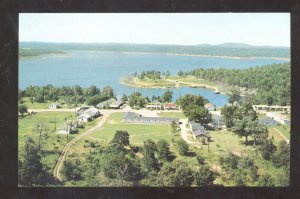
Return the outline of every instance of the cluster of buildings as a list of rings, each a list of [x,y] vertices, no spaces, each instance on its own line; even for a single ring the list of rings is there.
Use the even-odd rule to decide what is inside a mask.
[[[73,124],[71,120],[69,120],[57,129],[57,133],[60,134],[69,134],[75,132],[77,127],[79,127],[81,123],[90,121],[95,118],[101,115],[99,109],[96,108],[91,106],[91,107],[86,106],[88,107],[80,107],[75,110],[77,117],[77,119]]]
[[[76,109],[76,114],[78,115],[77,119],[78,123],[91,121],[94,118],[98,117],[100,114],[99,108],[98,110],[97,108],[90,106],[92,107],[81,107]]]
[[[120,100],[116,100],[115,98],[112,98],[105,101],[101,102],[95,106],[100,109],[107,108],[118,109],[122,107],[124,105],[124,101]]]

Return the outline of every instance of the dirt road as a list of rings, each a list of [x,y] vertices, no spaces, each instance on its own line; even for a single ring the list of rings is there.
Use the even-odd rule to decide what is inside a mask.
[[[77,141],[88,135],[97,129],[102,127],[102,126],[105,122],[112,112],[108,112],[108,110],[102,117],[100,121],[97,124],[97,125],[89,129],[83,133],[76,137],[67,144],[65,146],[62,151],[60,156],[54,168],[53,173],[54,177],[61,181],[62,181],[62,179],[60,173],[62,166],[68,151],[73,144]]]

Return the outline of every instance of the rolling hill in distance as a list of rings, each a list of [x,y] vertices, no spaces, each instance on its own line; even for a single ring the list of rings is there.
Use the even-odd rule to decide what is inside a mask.
[[[19,42],[20,56],[27,56],[24,49],[30,50],[34,50],[38,54],[39,51],[45,53],[39,53],[41,54],[71,50],[80,50],[103,51],[130,52],[147,53],[162,53],[166,54],[187,55],[219,56],[230,57],[240,57],[244,58],[251,57],[262,57],[283,58],[290,59],[290,47],[270,46],[257,46],[241,43],[226,43],[218,45],[203,44],[195,45],[177,45],[155,44],[145,44],[123,43],[62,43],[40,42]]]

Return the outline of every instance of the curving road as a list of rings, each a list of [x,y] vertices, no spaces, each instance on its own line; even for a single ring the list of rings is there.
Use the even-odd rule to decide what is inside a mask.
[[[97,125],[89,129],[83,133],[82,133],[76,137],[68,143],[67,143],[63,149],[59,158],[54,168],[53,172],[53,176],[57,179],[61,181],[62,181],[61,174],[60,176],[60,171],[62,167],[64,161],[68,151],[73,144],[78,140],[79,140],[93,132],[95,130],[102,127],[102,126],[105,122],[111,113],[106,113],[105,115],[104,113],[101,119],[97,124]]]
[[[62,177],[60,173],[64,161],[71,146],[77,141],[87,136],[96,130],[102,127],[103,125],[111,114],[117,112],[125,112],[130,111],[135,112],[144,116],[151,116],[158,117],[157,113],[166,112],[182,112],[179,110],[152,110],[154,111],[144,109],[142,110],[133,110],[128,106],[127,106],[122,109],[111,110],[100,110],[102,115],[101,119],[95,126],[80,134],[65,145],[57,161],[53,171],[53,176],[57,179],[61,181],[62,181]],[[32,112],[75,112],[75,109],[30,109],[27,111]],[[185,127],[185,125],[183,125],[181,129],[181,135],[183,139],[189,143],[194,143],[187,140],[187,136],[186,135],[187,131]],[[185,124],[185,122],[182,123]],[[182,130],[185,129],[184,131]]]

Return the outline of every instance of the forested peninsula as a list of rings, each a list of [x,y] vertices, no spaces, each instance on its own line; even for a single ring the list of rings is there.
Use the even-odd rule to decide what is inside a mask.
[[[176,76],[171,76],[169,71],[164,72],[156,71],[142,71],[140,74],[134,73],[131,77],[123,78],[122,83],[132,86],[138,87],[157,88],[161,88],[165,89],[170,88],[174,88],[183,86],[198,87],[211,89],[228,94],[234,90],[238,90],[242,96],[249,98],[253,104],[282,105],[290,105],[291,97],[291,70],[290,63],[284,63],[282,64],[275,64],[256,67],[252,67],[245,69],[232,69],[220,68],[216,69],[212,68],[205,69],[201,68],[190,71],[179,71]]]

